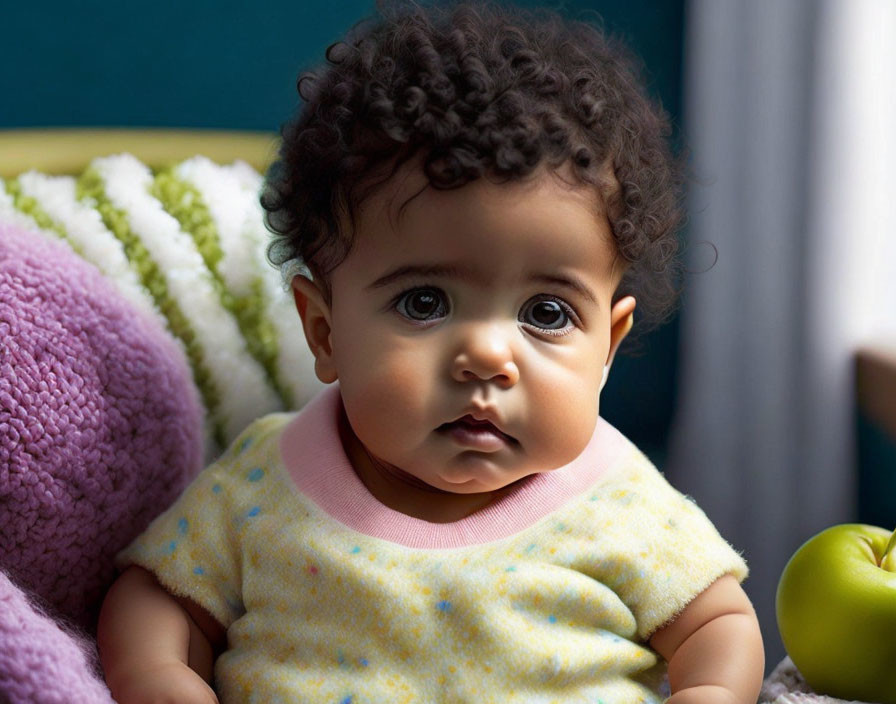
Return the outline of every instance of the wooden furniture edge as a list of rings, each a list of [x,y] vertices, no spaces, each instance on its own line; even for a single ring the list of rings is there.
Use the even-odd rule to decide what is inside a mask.
[[[889,347],[879,346],[859,348],[855,356],[856,390],[858,407],[865,416],[880,427],[892,438],[896,441],[896,345]]]
[[[31,128],[0,130],[0,177],[9,178],[31,169],[53,174],[77,174],[95,157],[124,152],[128,152],[152,167],[159,167],[201,154],[218,163],[230,163],[239,158],[263,173],[276,157],[280,138],[274,133],[226,130],[152,128],[148,129],[128,128]]]

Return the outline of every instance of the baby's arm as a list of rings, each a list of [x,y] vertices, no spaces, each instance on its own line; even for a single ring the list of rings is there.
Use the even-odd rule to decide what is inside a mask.
[[[190,601],[174,597],[166,592],[150,573],[138,567],[129,567],[115,582],[106,597],[101,609],[97,637],[100,657],[107,683],[115,700],[121,704],[141,704],[145,702],[188,704],[217,704],[218,700],[210,686],[215,652],[224,642],[224,629],[205,611]]]
[[[715,582],[690,603],[675,620],[655,633],[650,640],[651,646],[668,661],[668,673],[672,694],[667,704],[756,704],[762,681],[764,668],[764,651],[757,619],[751,603],[734,577],[726,575]]]

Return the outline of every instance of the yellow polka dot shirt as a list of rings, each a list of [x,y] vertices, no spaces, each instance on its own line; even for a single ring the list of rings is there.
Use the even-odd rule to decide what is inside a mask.
[[[227,630],[228,646],[215,665],[215,687],[224,704],[243,702],[331,704],[543,704],[660,702],[659,684],[666,667],[645,641],[722,574],[746,577],[746,565],[693,502],[676,491],[632,444],[601,419],[586,450],[570,465],[528,478],[512,493],[460,521],[438,525],[401,514],[377,502],[354,473],[338,441],[337,422],[341,407],[338,387],[329,387],[298,414],[275,414],[255,422],[118,559],[120,567],[135,563],[151,571],[171,593],[188,597],[205,607]]]

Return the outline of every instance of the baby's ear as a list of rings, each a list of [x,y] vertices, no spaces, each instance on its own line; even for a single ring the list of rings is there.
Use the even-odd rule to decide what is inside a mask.
[[[620,345],[631,329],[633,325],[633,315],[636,305],[636,301],[634,297],[630,296],[626,296],[613,304],[611,311],[611,324],[610,345],[606,365],[608,368],[612,363],[615,355]]]
[[[316,283],[304,276],[298,275],[293,277],[291,285],[297,310],[301,318],[306,341],[315,358],[315,372],[319,380],[324,383],[333,383],[338,377],[331,342],[331,311],[322,292]]]

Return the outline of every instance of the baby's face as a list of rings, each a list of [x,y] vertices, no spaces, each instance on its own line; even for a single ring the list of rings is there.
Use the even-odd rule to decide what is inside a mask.
[[[420,170],[406,166],[362,205],[356,220],[356,241],[348,257],[331,273],[328,350],[318,351],[318,371],[325,380],[338,378],[350,427],[370,455],[439,489],[460,493],[494,491],[530,474],[560,467],[574,459],[586,446],[595,428],[603,368],[628,329],[634,302],[630,297],[612,305],[612,296],[621,276],[606,219],[598,213],[593,190],[567,185],[545,170],[529,181],[495,184],[483,178],[458,189],[443,191],[427,188],[409,202],[399,217],[398,207],[426,183]]]

